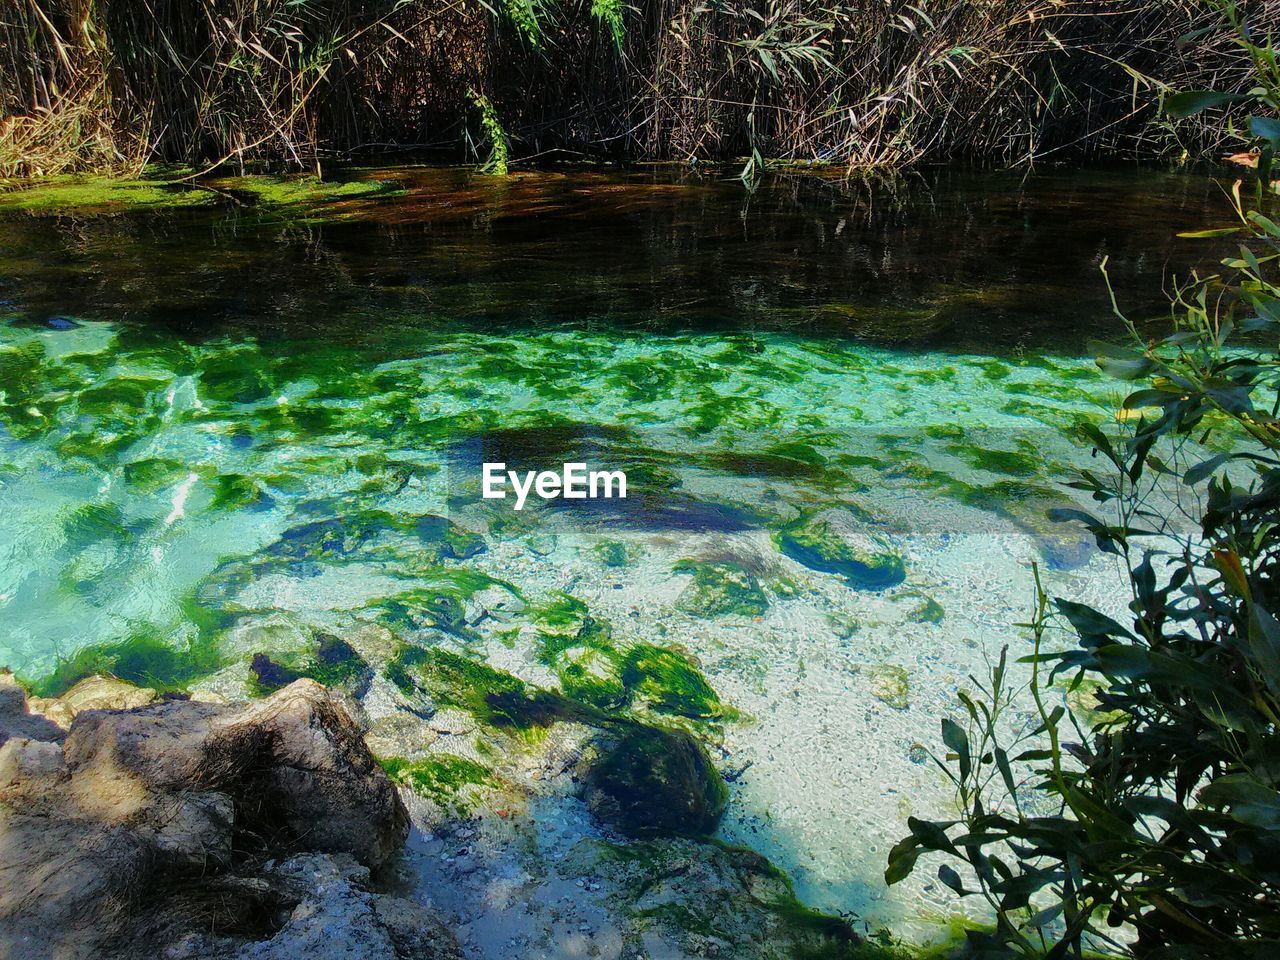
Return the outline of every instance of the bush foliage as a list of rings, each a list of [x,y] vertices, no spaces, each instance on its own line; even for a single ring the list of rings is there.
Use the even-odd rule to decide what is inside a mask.
[[[944,768],[956,787],[961,815],[956,821],[910,821],[910,833],[890,854],[886,878],[893,883],[911,873],[922,852],[942,852],[939,878],[962,896],[983,896],[998,920],[993,933],[970,934],[973,945],[991,957],[1079,957],[1092,949],[1144,957],[1280,957],[1280,338],[1280,228],[1271,217],[1273,160],[1280,147],[1280,75],[1271,41],[1249,30],[1232,3],[1220,11],[1256,66],[1257,85],[1248,96],[1259,176],[1251,190],[1238,183],[1230,190],[1237,226],[1203,234],[1239,233],[1240,251],[1212,276],[1195,277],[1175,298],[1174,333],[1144,344],[1132,326],[1133,347],[1099,349],[1101,369],[1136,386],[1123,408],[1138,414],[1123,437],[1088,431],[1101,467],[1075,482],[1099,505],[1098,515],[1074,512],[1126,569],[1132,597],[1125,623],[1082,603],[1046,597],[1037,576],[1029,673],[1036,722],[1014,734],[1008,721],[1021,692],[1005,654],[973,695],[962,696],[967,722],[943,722]],[[1192,91],[1171,99],[1170,109],[1189,112],[1239,98],[1219,92]],[[1052,684],[1066,678],[1070,694],[1086,690],[1097,702],[1077,718]],[[1075,643],[1063,650],[1050,647],[1060,627]]]

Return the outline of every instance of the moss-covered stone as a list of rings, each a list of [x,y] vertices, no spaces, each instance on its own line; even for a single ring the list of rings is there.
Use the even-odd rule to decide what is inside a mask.
[[[602,755],[590,768],[586,776],[587,804],[601,820],[630,837],[657,834],[707,835],[715,829],[727,801],[727,789],[701,743],[685,731],[663,729],[639,724],[626,724],[602,745]]]
[[[606,540],[597,544],[592,548],[594,554],[604,566],[612,568],[624,568],[632,565],[635,560],[636,550],[627,544],[618,541]]]
[[[805,518],[783,529],[776,535],[775,542],[783,554],[811,569],[842,576],[852,586],[859,589],[879,590],[894,586],[905,579],[905,566],[901,555],[886,537],[850,529],[822,515]]]
[[[942,623],[945,617],[945,611],[942,605],[933,598],[923,594],[912,594],[919,598],[919,602],[914,605],[907,615],[908,622],[937,625]]]
[[[467,815],[474,807],[474,791],[469,789],[495,786],[495,780],[487,767],[471,759],[455,755],[438,753],[424,759],[412,760],[396,757],[384,758],[378,761],[393,781],[409,788],[418,794],[432,801],[442,808],[457,815]]]
[[[58,696],[84,678],[100,674],[113,676],[139,686],[151,687],[161,692],[183,692],[195,681],[216,671],[222,663],[213,646],[201,638],[184,649],[149,633],[137,633],[123,640],[85,647],[66,659],[60,661],[51,673],[34,679],[30,683],[31,691],[39,696],[50,697]]]
[[[726,711],[715,692],[694,663],[681,651],[640,643],[626,652],[621,677],[626,690],[655,710],[697,720],[717,720],[725,717]]]
[[[402,645],[385,670],[385,675],[405,694],[422,691],[437,704],[463,710],[485,725],[515,733],[529,733],[534,729],[574,715],[570,702],[532,687],[512,675],[460,654],[441,649]]]
[[[345,641],[331,634],[321,633],[315,635],[310,649],[279,654],[255,653],[250,666],[252,694],[262,696],[304,677],[311,679],[329,688],[340,689],[357,696],[363,693],[374,673],[368,663]]]
[[[769,600],[755,575],[741,565],[728,561],[702,561],[687,559],[676,564],[675,572],[691,574],[693,579],[676,600],[678,609],[699,617],[743,616],[752,617],[763,615],[769,609]]]
[[[900,665],[882,664],[871,668],[869,672],[872,696],[894,709],[907,709],[910,704],[910,686],[907,670]]]

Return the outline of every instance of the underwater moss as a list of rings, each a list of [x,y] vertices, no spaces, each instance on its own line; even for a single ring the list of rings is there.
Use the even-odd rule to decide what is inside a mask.
[[[420,690],[438,704],[463,710],[480,722],[492,727],[526,733],[572,715],[572,711],[564,700],[539,691],[513,676],[483,663],[443,649],[402,645],[385,670],[386,677],[407,695]]]
[[[636,698],[647,703],[656,710],[697,720],[717,720],[725,717],[726,711],[715,692],[699,670],[686,655],[678,651],[646,644],[639,644],[626,651],[621,676],[623,686]]]
[[[244,404],[259,402],[270,396],[275,389],[275,381],[268,364],[262,354],[255,350],[220,351],[207,357],[201,362],[199,377],[201,394],[209,400],[218,402]]]
[[[486,787],[496,785],[491,772],[483,765],[470,759],[454,755],[437,753],[425,759],[415,760],[393,757],[380,759],[380,765],[394,782],[407,787],[441,807],[463,815],[473,808],[463,795],[466,787]]]
[[[480,535],[444,518],[431,515],[424,515],[413,521],[410,527],[421,541],[439,544],[438,558],[468,559],[484,552],[487,548],[484,538]]]
[[[941,604],[931,597],[921,594],[922,599],[908,614],[907,618],[910,622],[932,624],[936,625],[942,623],[945,616],[945,611]]]
[[[210,508],[216,510],[230,510],[244,507],[262,502],[265,498],[263,491],[259,488],[257,482],[251,478],[240,474],[224,474],[213,477],[210,481],[213,492]]]
[[[655,834],[704,835],[714,831],[727,803],[727,787],[700,742],[685,731],[664,729],[637,723],[628,723],[617,732],[616,739],[590,768],[586,778],[589,806],[598,817],[629,836],[643,836]]]
[[[1020,477],[1036,476],[1041,471],[1043,462],[1039,456],[1023,452],[986,448],[975,445],[952,444],[947,447],[947,452],[964,460],[973,466],[991,473]]]
[[[253,693],[260,696],[272,692],[301,678],[309,678],[329,688],[351,688],[351,692],[361,692],[373,674],[367,662],[345,641],[331,634],[317,633],[314,638],[316,647],[310,651],[296,651],[272,657],[262,653],[254,654],[251,664]]]
[[[622,542],[609,540],[596,544],[591,550],[604,566],[614,568],[624,568],[631,565],[634,561],[634,550]]]
[[[157,392],[167,387],[167,381],[138,377],[115,377],[104,383],[87,388],[79,392],[76,399],[78,413],[100,417],[128,418],[138,417],[149,410]]]
[[[140,493],[149,494],[178,483],[189,474],[190,468],[183,462],[165,458],[151,458],[123,464],[122,471],[125,482]]]
[[[701,617],[740,616],[753,617],[762,615],[769,609],[769,600],[754,574],[738,564],[727,561],[712,562],[687,559],[680,561],[674,568],[674,573],[691,573],[693,580],[677,598],[676,606],[685,612]]]
[[[151,687],[162,693],[184,691],[195,681],[216,671],[222,664],[211,643],[199,641],[184,650],[150,633],[142,632],[123,640],[84,647],[68,658],[59,661],[53,671],[32,681],[29,688],[35,695],[45,697],[59,696],[82,679],[98,674],[110,675],[139,686]]]
[[[249,211],[259,210],[305,222],[338,218],[344,213],[341,202],[397,193],[391,185],[377,181],[332,182],[305,175],[283,176],[262,175],[184,179],[187,170],[151,167],[138,179],[70,174],[25,181],[20,189],[0,190],[0,210],[19,210],[36,214],[105,214],[177,208],[236,207]]]

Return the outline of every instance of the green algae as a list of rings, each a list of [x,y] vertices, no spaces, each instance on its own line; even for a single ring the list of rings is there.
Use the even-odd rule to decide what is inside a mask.
[[[628,836],[648,836],[656,834],[699,836],[713,832],[729,799],[727,788],[700,741],[688,733],[631,722],[620,729],[612,746],[590,767],[586,779],[593,812]]]
[[[908,613],[907,618],[910,622],[937,625],[943,623],[945,612],[943,606],[934,599],[926,595],[920,595],[923,599]]]
[[[122,640],[83,647],[68,658],[60,660],[51,672],[29,682],[29,687],[36,696],[57,697],[83,679],[100,674],[113,676],[139,686],[151,687],[160,692],[184,692],[194,682],[216,671],[222,664],[211,642],[199,641],[184,649],[151,633],[141,632]]]
[[[346,690],[350,693],[361,691],[372,677],[373,672],[368,663],[347,642],[331,634],[319,633],[314,636],[314,648],[306,651],[294,651],[274,656],[259,653],[252,656],[250,689],[251,695],[262,696],[301,678],[309,678],[329,688]]]
[[[973,466],[991,473],[1020,477],[1036,476],[1043,472],[1044,466],[1042,457],[1034,453],[994,449],[968,444],[954,444],[947,447],[947,452],[964,460]]]
[[[252,176],[201,178],[181,177],[185,172],[153,169],[138,179],[67,175],[0,185],[0,212],[10,210],[36,214],[99,214],[191,208],[232,207],[288,214],[292,218],[307,221],[341,216],[343,201],[366,200],[395,193],[390,185],[376,181],[327,182],[308,176]]]
[[[621,681],[628,693],[657,711],[702,721],[715,721],[730,718],[731,712],[726,709],[695,663],[683,651],[646,644],[639,644],[627,650],[622,663]]]
[[[424,648],[405,644],[401,646],[385,670],[386,677],[408,696],[421,690],[437,705],[458,708],[487,726],[526,736],[556,720],[572,715],[564,700],[548,694],[507,673],[465,656],[438,648]]]
[[[677,563],[672,572],[692,574],[692,580],[675,601],[678,608],[695,616],[707,618],[730,616],[754,617],[763,615],[771,605],[755,574],[739,564],[728,561],[703,561],[692,559],[684,559]]]
[[[464,757],[448,754],[436,753],[424,759],[413,760],[397,757],[381,758],[379,763],[392,780],[458,815],[467,815],[474,807],[474,801],[466,796],[468,787],[479,788],[496,786],[496,782],[490,770],[482,764]]]
[[[634,564],[638,558],[640,552],[636,546],[613,540],[606,540],[595,545],[591,550],[604,566],[612,568],[625,568]]]
[[[186,477],[190,471],[187,465],[180,461],[168,458],[147,458],[126,463],[122,467],[122,474],[126,483],[140,493],[149,494],[176,484]]]

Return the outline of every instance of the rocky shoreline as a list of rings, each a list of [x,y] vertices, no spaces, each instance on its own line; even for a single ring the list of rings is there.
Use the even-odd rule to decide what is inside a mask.
[[[759,855],[709,839],[724,806],[724,784],[700,739],[677,727],[616,720],[543,692],[488,689],[472,677],[470,709],[422,701],[376,672],[330,688],[299,678],[257,700],[229,703],[210,688],[167,697],[104,675],[86,678],[57,698],[32,697],[7,673],[0,681],[0,956],[70,960],[289,958],[400,960],[507,957],[621,958],[850,956],[860,941],[844,921],[807,911],[795,898],[787,878]]]

